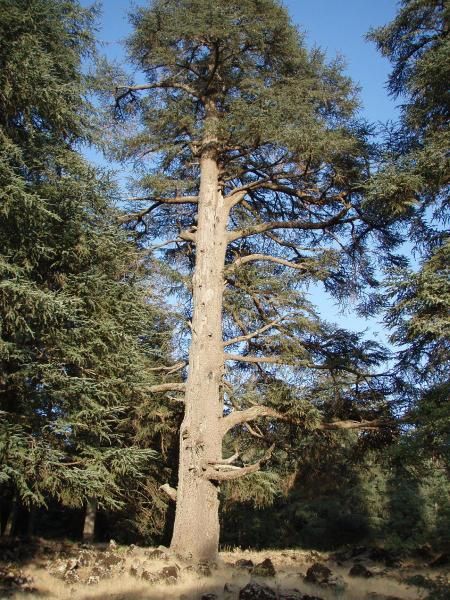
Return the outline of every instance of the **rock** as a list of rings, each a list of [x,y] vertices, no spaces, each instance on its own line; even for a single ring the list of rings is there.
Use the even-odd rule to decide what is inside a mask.
[[[254,567],[252,571],[252,575],[264,577],[273,577],[276,575],[276,571],[272,562],[269,557],[262,562],[258,564]]]
[[[195,570],[196,570],[197,574],[204,577],[210,577],[212,574],[212,569],[217,568],[217,566],[215,563],[207,562],[209,561],[199,562],[198,564]]]
[[[277,595],[273,589],[266,585],[262,585],[255,582],[251,582],[239,591],[239,600],[277,600]]]
[[[309,567],[306,574],[305,581],[321,585],[328,583],[333,574],[331,570],[325,565],[321,563],[315,563],[310,567]]]
[[[245,569],[250,570],[254,567],[254,564],[252,560],[246,559],[240,559],[235,562],[234,567],[241,569]]]
[[[88,585],[96,585],[99,583],[100,579],[98,576],[96,576],[90,575],[86,581],[87,586]]]
[[[218,600],[218,598],[217,594],[211,593],[206,593],[201,596],[201,600]]]
[[[313,583],[326,587],[334,588],[337,590],[343,590],[346,586],[345,582],[340,576],[333,574],[331,570],[325,565],[321,563],[314,563],[307,571],[305,578],[304,578],[306,582]]]
[[[112,538],[109,543],[109,548],[111,549],[115,549],[117,548],[117,544]]]
[[[172,566],[168,566],[163,568],[159,573],[161,577],[167,580],[167,579],[172,578],[177,579],[179,574],[179,569],[178,565],[174,565]]]
[[[143,569],[140,574],[140,578],[147,582],[154,583],[158,581],[159,581],[159,577],[156,573],[146,570],[148,569]]]
[[[163,550],[159,549],[153,549],[155,550],[150,550],[144,553],[147,558],[154,559],[166,559],[167,557],[166,553]]]
[[[229,583],[225,583],[223,590],[226,598],[228,595],[232,595],[233,598],[237,595],[239,591],[239,587],[235,585]]]
[[[356,577],[369,578],[373,576],[373,573],[362,564],[361,563],[357,563],[352,566],[348,574],[352,577]]]
[[[81,582],[80,581],[80,577],[78,574],[76,570],[71,570],[66,572],[63,579],[64,579],[65,583],[69,584],[73,584]]]
[[[70,559],[66,564],[65,571],[68,572],[77,569],[80,565],[78,559]]]

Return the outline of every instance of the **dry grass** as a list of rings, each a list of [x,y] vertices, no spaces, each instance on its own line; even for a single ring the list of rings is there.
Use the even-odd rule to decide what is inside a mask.
[[[210,577],[199,576],[194,572],[182,569],[178,582],[172,585],[157,583],[150,583],[129,575],[129,567],[139,559],[151,564],[151,571],[157,571],[171,563],[145,558],[144,549],[136,549],[132,555],[127,555],[125,572],[100,581],[97,585],[68,584],[57,578],[50,575],[45,566],[45,560],[37,558],[22,567],[25,572],[33,577],[38,593],[17,593],[12,597],[16,600],[69,600],[199,600],[202,594],[214,593],[222,600],[237,600],[239,590],[251,580],[251,575],[247,572],[232,567],[236,560],[243,558],[252,560],[256,564],[267,558],[271,559],[277,571],[276,578],[254,579],[266,583],[279,591],[296,588],[307,594],[314,595],[327,600],[364,600],[370,592],[407,600],[418,600],[427,596],[417,588],[405,585],[401,580],[416,573],[430,575],[420,563],[414,562],[395,569],[386,569],[370,579],[352,578],[347,575],[352,562],[345,563],[339,566],[336,562],[329,560],[328,555],[298,550],[257,552],[236,550],[231,552],[222,552],[219,566]],[[347,585],[344,590],[333,590],[307,584],[302,580],[308,568],[315,562],[322,562],[327,564],[335,574],[341,576]],[[226,583],[231,584],[234,593],[225,594],[223,590]],[[375,567],[374,563],[366,562],[369,568]],[[124,549],[116,550],[125,554]]]

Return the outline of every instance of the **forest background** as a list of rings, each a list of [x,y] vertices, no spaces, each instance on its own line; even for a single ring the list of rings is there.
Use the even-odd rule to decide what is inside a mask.
[[[80,537],[143,543],[169,542],[174,508],[160,487],[168,482],[176,485],[177,435],[183,410],[164,389],[166,373],[175,373],[181,386],[184,372],[168,365],[183,359],[186,341],[176,305],[165,291],[165,277],[174,275],[141,254],[162,237],[143,237],[141,226],[116,213],[124,207],[128,182],[121,171],[118,187],[102,161],[85,144],[109,145],[102,134],[108,127],[85,101],[83,71],[93,58],[89,16],[72,3],[75,26],[67,56],[66,31],[57,2],[33,4],[38,13],[47,11],[48,28],[37,34],[35,52],[35,82],[23,66],[20,46],[16,57],[2,45],[4,64],[16,66],[2,78],[3,210],[2,363],[0,466],[3,533]],[[360,382],[363,392],[354,389],[354,380],[312,381],[313,406],[330,420],[409,416],[410,423],[363,432],[314,430],[315,415],[301,437],[294,423],[276,427],[277,448],[264,470],[223,486],[221,524],[222,544],[258,547],[304,546],[329,548],[348,543],[376,541],[397,549],[413,549],[427,542],[444,547],[450,524],[448,465],[448,337],[448,292],[438,264],[439,302],[434,298],[408,306],[408,289],[414,288],[414,275],[400,259],[395,277],[390,273],[382,291],[389,301],[359,304],[359,317],[343,319],[329,332],[327,361],[347,351],[351,364],[363,364],[373,372],[390,372],[378,386]],[[426,220],[442,195],[447,176],[439,173],[434,181],[421,181],[415,198],[428,207],[401,215],[404,236],[410,238],[402,252],[416,249],[415,268],[424,274],[441,248],[445,248],[445,219],[440,212],[438,227],[418,226],[416,240],[410,232],[417,216]],[[369,340],[370,334],[345,333],[345,327],[358,331],[384,317],[392,353]],[[4,39],[19,39],[26,20],[14,13],[14,3],[3,2],[12,12],[3,12]],[[366,117],[372,122],[398,116],[380,88]],[[404,321],[421,312],[419,320],[437,319],[436,330],[417,343]],[[332,300],[323,302],[322,284],[310,285],[310,299],[329,322]],[[54,77],[55,70],[46,63],[52,52],[62,63],[55,82],[41,98],[42,76]],[[372,28],[394,17],[396,5],[380,2],[376,23],[366,14]],[[384,161],[393,126],[378,129],[374,140]],[[290,391],[271,381],[280,393],[277,403],[289,411]],[[308,30],[296,2],[294,17]],[[50,51],[41,42],[48,34],[54,42]],[[101,78],[93,82],[95,89],[105,91]],[[101,170],[83,161],[79,149]],[[327,40],[336,27],[321,29]],[[270,436],[275,426],[269,422],[263,432]],[[360,14],[354,6],[349,7],[354,19]],[[115,69],[103,66],[104,78]],[[420,282],[415,284],[414,298],[420,294]],[[107,113],[112,97],[101,105]],[[311,32],[309,42],[322,42]],[[251,435],[264,436],[258,426]],[[423,2],[434,9],[441,3]],[[407,143],[397,156],[408,153]],[[407,138],[405,119],[400,125]]]

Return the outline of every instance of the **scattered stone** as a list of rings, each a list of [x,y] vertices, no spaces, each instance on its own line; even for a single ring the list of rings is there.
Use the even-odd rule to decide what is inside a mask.
[[[241,569],[245,569],[249,570],[253,569],[254,565],[253,561],[248,559],[240,559],[235,562],[234,567]]]
[[[179,574],[179,569],[178,565],[172,565],[174,566],[169,566],[165,567],[160,571],[159,575],[163,578],[167,580],[167,579],[172,578],[177,579]]]
[[[258,564],[253,568],[252,575],[264,577],[273,577],[276,575],[276,571],[272,562],[269,557],[262,562]]]
[[[277,600],[277,597],[275,591],[267,585],[259,584],[255,582],[251,582],[239,591],[239,600]]]
[[[156,573],[143,569],[140,574],[140,578],[148,582],[153,583],[157,582],[159,580],[159,576]]]
[[[100,579],[98,576],[96,576],[90,575],[86,581],[87,586],[88,585],[96,585],[99,583]]]
[[[161,559],[165,560],[167,557],[166,553],[163,550],[159,549],[153,549],[155,550],[150,550],[145,553],[146,557],[150,558],[151,559]]]
[[[309,583],[314,583],[326,587],[333,588],[336,590],[341,590],[345,589],[346,585],[344,581],[340,576],[333,574],[331,570],[325,565],[321,563],[315,563],[308,569],[304,580]]]
[[[66,572],[75,570],[75,569],[79,568],[80,564],[78,560],[79,559],[70,559],[66,564],[65,570]]]
[[[229,583],[225,583],[223,590],[226,597],[231,594],[233,598],[237,595],[239,591],[239,587],[235,585]]]
[[[217,567],[218,566],[214,564],[216,563],[211,563],[207,561],[202,561],[204,562],[199,562],[195,570],[196,570],[197,574],[204,577],[210,577],[212,574],[212,569]]]
[[[100,564],[107,569],[112,570],[113,568],[122,566],[124,562],[124,558],[113,553],[107,552],[99,557],[98,562]]]
[[[71,570],[66,572],[63,579],[64,579],[65,583],[69,584],[73,584],[81,582],[80,581],[80,577],[76,570]]]
[[[112,549],[116,549],[117,547],[117,542],[116,544],[115,540],[111,539],[109,543],[109,548]]]
[[[315,563],[310,567],[309,567],[306,574],[305,581],[321,585],[327,584],[332,576],[332,571],[325,565],[321,563]]]
[[[373,573],[362,564],[360,563],[356,563],[350,569],[348,574],[352,577],[356,577],[369,578],[373,576]]]

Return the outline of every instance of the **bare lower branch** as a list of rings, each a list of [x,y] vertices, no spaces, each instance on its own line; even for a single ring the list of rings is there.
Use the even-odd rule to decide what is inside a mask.
[[[172,79],[167,79],[162,81],[150,84],[146,84],[129,86],[116,86],[116,92],[120,90],[125,90],[117,97],[116,101],[119,101],[131,92],[136,91],[140,91],[156,89],[168,89],[173,88],[182,90],[191,95],[195,97],[198,96],[196,91],[188,85],[181,82],[175,81]]]
[[[149,391],[153,393],[169,391],[185,391],[185,383],[177,383],[173,382],[171,383],[167,383],[150,386]]]
[[[166,493],[170,499],[176,502],[177,498],[177,490],[173,488],[167,483],[165,484],[160,486],[159,490],[160,489]]]
[[[271,417],[276,419],[290,422],[294,424],[303,425],[304,421],[293,418],[286,414],[281,413],[269,407],[261,405],[256,405],[247,409],[239,411],[235,411],[224,417],[221,422],[221,427],[222,435],[225,435],[232,428],[240,424],[247,424],[248,421],[252,421],[264,417]],[[396,421],[380,418],[382,419],[366,420],[357,421],[355,420],[345,420],[326,423],[320,423],[316,425],[315,429],[320,430],[340,430],[363,429],[378,429],[384,427],[393,427],[402,421]]]
[[[260,335],[266,331],[272,328],[279,323],[284,319],[281,317],[267,324],[259,329],[251,333],[233,338],[224,342],[223,345],[225,347],[238,343],[246,341],[251,339]]]
[[[238,267],[250,262],[260,261],[277,263],[294,269],[301,270],[307,270],[308,266],[301,263],[297,263],[280,258],[268,255],[260,254],[253,254],[241,257],[240,257],[227,267],[226,272],[231,272]]]
[[[278,356],[255,356],[243,355],[224,353],[225,360],[231,360],[239,362],[256,363],[262,363],[285,364],[289,364],[286,360]]]
[[[212,466],[206,468],[203,474],[204,477],[210,480],[223,481],[228,481],[237,479],[249,474],[259,471],[262,464],[271,458],[275,445],[273,444],[266,452],[260,460],[250,465],[239,468],[234,468],[230,470],[223,470],[217,469]]]
[[[239,453],[235,452],[237,453],[234,454],[230,457],[229,458],[220,460],[209,464],[220,465],[230,465],[234,462],[239,458]]]
[[[169,374],[177,371],[180,370],[185,367],[187,363],[185,362],[179,362],[174,365],[170,366],[164,366],[156,367],[148,369],[150,371],[160,372],[161,371],[165,371]]]

